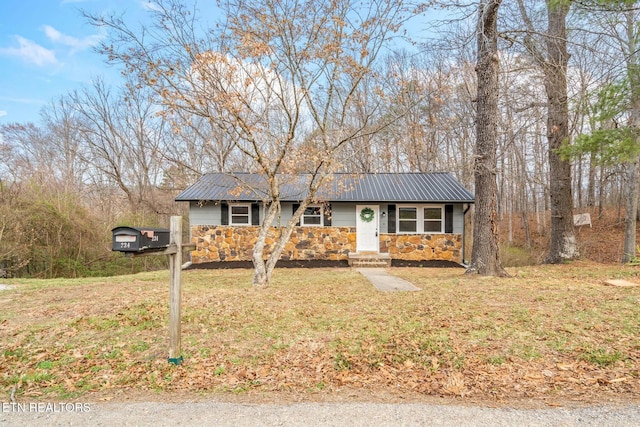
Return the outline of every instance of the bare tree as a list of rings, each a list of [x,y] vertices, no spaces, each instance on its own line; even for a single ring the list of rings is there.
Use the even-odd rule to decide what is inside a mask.
[[[69,104],[69,97],[62,96],[50,102],[41,112],[45,127],[49,132],[48,142],[51,146],[55,159],[55,174],[65,191],[80,193],[83,189],[84,176],[87,170],[87,163],[83,160],[80,127],[73,106]]]
[[[372,125],[373,110],[359,122],[349,120],[360,102],[355,95],[367,77],[373,73],[373,65],[383,47],[402,22],[405,7],[402,2],[386,0],[363,3],[352,0],[302,1],[278,0],[264,2],[255,0],[222,2],[219,6],[223,22],[201,29],[197,10],[189,10],[177,0],[158,1],[154,19],[155,25],[133,32],[120,17],[89,17],[94,24],[111,28],[112,39],[101,48],[110,60],[124,64],[161,97],[168,117],[177,118],[176,126],[190,126],[179,118],[194,115],[204,118],[223,132],[239,151],[251,160],[251,169],[263,176],[266,189],[263,195],[264,217],[253,253],[254,286],[265,287],[299,217],[337,167],[336,153],[350,141],[376,132],[381,124]],[[306,187],[299,208],[288,223],[278,230],[278,237],[266,256],[266,238],[281,210],[281,185],[298,172],[307,172]],[[381,91],[376,91],[380,104],[384,97]]]
[[[567,92],[567,64],[568,60],[567,45],[566,19],[569,9],[569,3],[559,2],[548,2],[548,32],[546,40],[547,59],[543,64],[543,69],[546,77],[545,84],[548,100],[547,136],[549,143],[550,190],[551,208],[551,220],[550,247],[545,262],[550,263],[556,263],[576,258],[579,254],[573,224],[573,202],[571,182],[571,165],[569,161],[562,158],[558,152],[562,144],[568,140],[569,136],[568,128],[569,122]]]
[[[92,177],[94,188],[107,188],[115,186],[124,194],[129,205],[128,210],[143,218],[146,211],[155,214],[167,213],[167,209],[156,191],[162,181],[163,165],[161,153],[166,135],[165,120],[156,114],[156,107],[149,95],[148,91],[142,90],[130,84],[122,88],[111,88],[98,78],[92,85],[70,95],[70,102],[74,109],[83,146],[83,154],[85,161],[92,166],[87,174]]]
[[[167,140],[163,148],[163,152],[167,160],[173,164],[187,176],[191,177],[191,182],[197,177],[208,172],[222,172],[242,170],[247,167],[243,164],[244,158],[238,154],[233,142],[225,134],[222,130],[214,126],[212,122],[202,117],[193,115],[189,117],[181,118],[180,121],[190,122],[190,125],[179,128],[175,128],[171,139]]]
[[[638,26],[638,8],[630,9],[625,12],[626,42],[622,47],[626,58],[627,75],[629,80],[630,94],[630,116],[629,125],[632,130],[632,135],[636,152],[640,147],[640,30]],[[630,161],[634,168],[629,173],[627,211],[623,262],[628,262],[636,257],[636,221],[640,213],[638,209],[640,170],[640,160],[637,156]]]
[[[566,20],[571,5],[571,1],[554,1],[550,0],[546,1],[547,21],[547,30],[543,33],[537,31],[525,7],[523,0],[518,0],[518,4],[527,29],[524,41],[526,47],[543,72],[544,78],[544,85],[548,100],[547,109],[547,128],[549,172],[551,223],[549,251],[545,263],[557,263],[578,257],[579,253],[573,225],[573,202],[571,180],[571,162],[561,157],[559,150],[569,139],[569,120],[567,90],[567,66],[568,62]],[[544,48],[537,44],[536,34],[543,34]]]
[[[627,116],[625,130],[627,138],[621,138],[621,142],[627,139],[626,156],[626,201],[625,234],[622,262],[627,263],[636,258],[636,223],[638,215],[638,203],[640,184],[640,170],[638,153],[640,149],[640,29],[638,25],[638,17],[640,9],[637,1],[621,3],[622,10],[607,14],[609,18],[605,31],[618,45],[624,59],[623,93],[621,94],[623,115]]]
[[[8,166],[0,171],[0,270],[0,274],[24,275],[54,277],[87,274],[87,264],[103,254],[104,247],[95,243],[101,240],[100,229],[89,215],[87,207],[83,202],[82,162],[78,157],[78,142],[75,137],[74,122],[70,116],[62,113],[65,108],[56,103],[48,107],[52,110],[57,110],[54,115],[49,109],[42,126],[15,123],[0,127],[3,161]]]
[[[490,276],[507,276],[501,264],[498,241],[497,195],[496,172],[497,163],[496,156],[498,109],[498,76],[499,62],[497,40],[497,17],[501,0],[483,0],[479,2],[477,36],[478,47],[477,74],[477,111],[476,122],[475,179],[476,205],[475,209],[473,246],[470,265],[466,272]]]
[[[636,257],[636,223],[638,215],[638,199],[640,172],[638,153],[640,149],[640,73],[640,30],[637,24],[640,11],[637,1],[620,1],[612,0],[605,2],[593,2],[587,1],[580,3],[590,24],[598,29],[597,34],[601,47],[596,53],[606,65],[607,73],[603,83],[598,86],[598,97],[593,108],[603,125],[598,128],[586,129],[581,137],[582,146],[575,150],[574,155],[580,155],[584,151],[593,151],[597,149],[598,153],[591,153],[594,158],[598,154],[603,160],[613,165],[623,161],[626,170],[625,177],[625,202],[626,206],[625,235],[622,262],[628,262]]]

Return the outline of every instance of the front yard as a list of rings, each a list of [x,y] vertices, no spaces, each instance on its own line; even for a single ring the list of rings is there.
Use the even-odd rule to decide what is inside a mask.
[[[640,287],[622,288],[602,285],[605,279],[621,278],[640,284],[640,268],[579,262],[566,265],[526,267],[508,270],[513,277],[500,279],[464,276],[464,269],[393,268],[389,271],[423,288],[420,292],[380,293],[354,269],[276,269],[272,287],[264,291],[251,289],[251,270],[193,270],[184,272],[182,336],[184,363],[178,367],[168,363],[168,271],[98,279],[5,280],[12,288],[0,293],[0,401],[44,399],[116,399],[123,394],[202,395],[229,398],[237,396],[260,399],[329,400],[351,395],[360,398],[418,400],[440,396],[495,403],[529,399],[552,404],[569,400],[582,402],[639,400],[640,392]]]

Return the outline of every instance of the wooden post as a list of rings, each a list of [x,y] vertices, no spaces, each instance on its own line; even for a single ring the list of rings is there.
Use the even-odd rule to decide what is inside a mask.
[[[183,362],[183,358],[181,354],[181,291],[182,251],[196,250],[196,245],[191,243],[187,244],[182,243],[182,216],[172,216],[170,219],[169,242],[168,246],[164,249],[160,246],[156,248],[145,248],[136,252],[129,252],[125,255],[134,257],[141,256],[148,256],[169,255],[170,280],[169,295],[169,363],[179,365]]]
[[[182,216],[172,216],[170,224],[170,245],[175,245],[175,252],[169,255],[170,278],[169,301],[169,335],[170,345],[168,362],[177,365],[182,363],[183,359],[181,352],[181,274],[182,252]]]

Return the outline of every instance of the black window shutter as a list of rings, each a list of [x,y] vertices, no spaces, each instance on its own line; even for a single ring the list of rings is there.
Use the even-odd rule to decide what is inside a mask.
[[[445,233],[453,233],[453,205],[445,205]]]
[[[293,205],[292,203],[292,215],[294,215],[298,208],[299,208],[300,204],[298,204],[294,203]],[[296,224],[296,226],[299,226],[300,224],[300,220],[298,220]]]
[[[229,207],[227,203],[223,202],[222,202],[220,206],[221,206],[221,225],[229,225]]]
[[[388,233],[396,233],[396,205],[394,204],[390,204],[387,206],[388,218]]]
[[[331,213],[332,215],[331,209],[331,205],[329,204],[325,206],[324,206],[323,210],[324,220],[324,226],[331,226],[332,224],[332,220]]]
[[[251,204],[251,225],[259,225],[260,220],[259,217],[259,204],[255,203]]]

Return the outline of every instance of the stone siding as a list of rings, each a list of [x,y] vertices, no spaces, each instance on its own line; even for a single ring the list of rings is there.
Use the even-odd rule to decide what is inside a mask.
[[[442,260],[462,263],[462,234],[382,234],[380,237],[380,251],[389,253],[392,259],[410,260],[414,261],[431,260]]]
[[[205,226],[195,226],[191,228],[192,243],[196,243],[196,250],[192,252],[192,263],[200,263],[214,261],[246,261],[252,259],[252,253],[259,231],[259,227]],[[286,244],[280,259],[287,260],[307,260],[311,259],[328,260],[347,260],[349,252],[355,252],[356,238],[355,227],[295,227],[288,243]],[[273,227],[266,240],[266,253],[269,253],[269,247],[275,242],[277,229]]]
[[[308,260],[312,259],[337,261],[348,259],[349,253],[356,251],[356,227],[296,227],[281,256],[282,260]],[[252,252],[260,227],[206,226],[193,226],[191,229],[192,243],[196,244],[196,250],[192,252],[192,260],[193,264],[216,261],[247,261],[252,259]],[[384,253],[389,253],[392,259],[413,260],[443,260],[461,262],[462,235],[457,234],[398,235],[393,234],[380,234],[380,250]],[[266,253],[269,253],[269,246],[275,243],[277,228],[272,228],[266,240]]]

